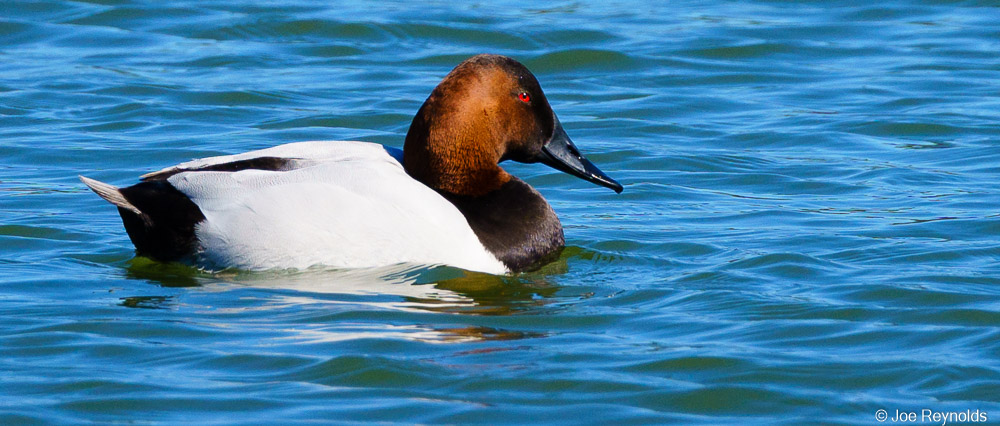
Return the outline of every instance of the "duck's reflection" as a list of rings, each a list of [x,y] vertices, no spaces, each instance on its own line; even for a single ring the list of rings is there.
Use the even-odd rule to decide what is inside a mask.
[[[282,290],[269,294],[267,303],[248,309],[253,310],[299,309],[307,306],[313,309],[319,304],[330,307],[330,313],[361,310],[424,313],[430,312],[470,315],[506,315],[543,310],[555,300],[560,289],[546,278],[566,270],[566,258],[560,258],[535,272],[509,276],[499,276],[465,271],[453,268],[406,265],[367,269],[339,270],[320,269],[290,272],[258,272],[228,271],[209,273],[179,264],[166,264],[137,258],[132,260],[127,270],[128,277],[150,281],[165,287],[199,287],[204,290],[215,291],[249,288]],[[540,337],[545,333],[504,330],[479,325],[465,326],[454,324],[455,320],[433,321],[439,325],[415,324],[387,324],[383,321],[355,321],[330,323],[328,317],[325,323],[296,331],[294,339],[309,341],[331,341],[362,338],[403,338],[437,343],[495,340],[507,340]],[[121,306],[155,308],[158,300],[168,304],[171,297],[148,296],[123,298]]]
[[[316,270],[292,273],[243,273],[217,276],[230,283],[261,288],[271,288],[298,291],[298,298],[317,294],[371,297],[322,298],[333,303],[355,303],[390,309],[480,315],[505,315],[544,306],[559,289],[547,281],[545,274],[538,273],[513,276],[500,276],[464,271],[448,267],[428,268],[409,264],[383,268],[347,270]]]
[[[317,329],[306,329],[298,328],[282,340],[294,340],[300,343],[311,344],[355,340],[360,339],[399,339],[432,343],[455,343],[485,341],[497,341],[516,340],[528,338],[544,337],[543,333],[520,331],[502,330],[489,327],[477,326],[453,327],[436,327],[420,324],[402,325],[380,324],[358,324],[340,324],[333,328]]]

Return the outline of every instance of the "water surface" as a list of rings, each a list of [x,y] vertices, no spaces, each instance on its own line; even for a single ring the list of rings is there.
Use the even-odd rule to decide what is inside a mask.
[[[540,6],[513,2],[350,5],[301,1],[39,1],[9,1],[0,6],[0,357],[0,422],[258,423],[264,421],[361,421],[439,423],[875,423],[875,410],[981,412],[1000,419],[1000,189],[1000,112],[1000,11],[990,2],[815,3],[757,2],[561,2]],[[540,190],[562,218],[569,246],[559,260],[535,272],[504,278],[409,265],[374,270],[212,274],[135,257],[115,210],[79,184],[78,173],[122,186],[134,183],[138,175],[196,157],[236,153],[301,140],[365,140],[400,147],[413,114],[436,83],[459,61],[483,51],[514,56],[535,72],[567,131],[589,158],[626,186],[621,196],[539,165],[504,165]]]

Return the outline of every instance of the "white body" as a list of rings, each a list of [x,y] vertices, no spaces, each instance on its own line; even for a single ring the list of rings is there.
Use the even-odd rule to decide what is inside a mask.
[[[197,204],[206,219],[196,227],[196,236],[203,249],[201,256],[215,266],[255,270],[295,268],[301,269],[316,265],[349,268],[372,267],[403,263],[451,265],[465,269],[496,274],[507,273],[507,268],[482,245],[459,210],[433,190],[407,175],[399,161],[378,144],[342,141],[293,143],[247,153],[196,160],[166,170],[195,168],[260,157],[294,158],[290,171],[245,170],[234,172],[189,171],[170,176],[167,181]]]

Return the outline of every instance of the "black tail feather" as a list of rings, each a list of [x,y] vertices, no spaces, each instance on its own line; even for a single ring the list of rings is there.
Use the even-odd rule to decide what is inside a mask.
[[[196,204],[165,180],[148,181],[124,188],[118,188],[89,179],[81,178],[88,186],[106,200],[116,205],[126,230],[139,255],[163,261],[171,261],[183,259],[198,253],[199,247],[195,233],[195,226],[206,218]]]

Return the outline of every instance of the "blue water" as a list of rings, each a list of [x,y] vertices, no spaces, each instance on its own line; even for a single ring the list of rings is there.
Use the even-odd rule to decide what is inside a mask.
[[[285,1],[14,1],[0,5],[0,423],[233,423],[359,421],[415,423],[812,423],[877,424],[876,411],[983,413],[1000,420],[1000,25],[1000,10],[992,2],[626,2],[346,3]],[[504,164],[543,193],[565,225],[568,246],[560,259],[536,272],[507,277],[483,276],[449,268],[391,267],[376,270],[217,274],[136,258],[115,210],[79,184],[79,173],[121,186],[133,184],[139,175],[197,157],[236,153],[300,140],[355,139],[400,146],[413,114],[436,83],[460,60],[483,51],[514,56],[535,72],[567,131],[589,158],[626,186],[621,196],[539,165]]]

